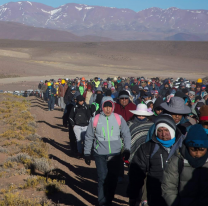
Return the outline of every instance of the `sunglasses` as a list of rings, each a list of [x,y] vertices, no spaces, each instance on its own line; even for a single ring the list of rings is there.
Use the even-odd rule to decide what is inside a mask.
[[[130,98],[119,98],[122,100],[128,100]]]

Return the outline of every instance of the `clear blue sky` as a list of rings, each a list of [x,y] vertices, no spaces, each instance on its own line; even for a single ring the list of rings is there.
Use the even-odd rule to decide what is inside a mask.
[[[91,5],[95,5],[111,7],[124,8],[128,8],[137,11],[152,7],[158,7],[163,9],[171,7],[177,7],[183,9],[207,9],[208,11],[208,0],[33,0],[34,2],[38,2],[55,7],[59,7],[61,5],[68,3],[77,3]],[[10,2],[9,0],[0,0],[0,5]],[[18,0],[13,0],[13,2],[18,2]],[[27,1],[25,0],[24,0],[22,1]]]

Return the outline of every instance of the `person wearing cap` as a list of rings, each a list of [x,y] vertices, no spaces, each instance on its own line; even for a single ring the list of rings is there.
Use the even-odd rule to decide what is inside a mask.
[[[102,94],[103,96],[103,91],[101,86],[100,85],[96,88],[95,92],[91,97],[89,102],[90,106],[93,102],[95,102],[97,94]]]
[[[207,135],[208,135],[208,105],[204,105],[200,108],[199,113],[200,111],[199,118],[199,125],[200,123],[203,127]]]
[[[60,103],[60,106],[64,112],[64,110],[66,105],[65,105],[64,101],[64,97],[66,92],[68,88],[68,86],[65,81],[66,80],[62,79],[61,82],[60,86],[59,84],[58,95]]]
[[[201,97],[203,98],[208,94],[206,90],[206,85],[202,85],[201,88]]]
[[[130,147],[131,137],[129,129],[126,122],[123,117],[119,115],[116,117],[113,112],[115,107],[113,99],[110,97],[103,97],[101,104],[102,111],[99,116],[96,128],[95,129],[93,124],[96,117],[92,118],[88,127],[85,138],[85,144],[84,149],[85,161],[87,165],[91,165],[91,159],[90,155],[93,144],[94,144],[93,150],[93,154],[95,161],[97,171],[98,181],[98,202],[99,206],[112,205],[112,203],[117,185],[117,181],[119,172],[120,160],[123,156],[124,160],[128,160],[130,155]],[[124,148],[122,154],[121,153],[122,146],[121,141],[120,132],[124,140]],[[117,118],[120,118],[120,124],[119,126]]]
[[[108,89],[108,84],[109,83],[105,82],[104,81],[102,89],[103,93],[105,93]]]
[[[54,85],[52,85],[49,81],[47,84],[47,89],[45,95],[46,98],[48,102],[48,111],[53,111],[54,109],[55,100],[56,90],[54,87]]]
[[[201,124],[197,124],[192,126],[187,135],[182,147],[172,157],[168,162],[163,174],[162,187],[162,195],[167,205],[168,206],[189,206],[208,205],[208,150],[207,152],[208,144],[208,137]]]
[[[189,90],[188,95],[191,101],[192,105],[195,103],[195,92],[194,91],[190,91]]]
[[[168,80],[164,81],[164,83],[160,88],[160,95],[163,97],[165,97],[170,94],[171,90],[170,86],[168,81],[166,81]]]
[[[165,102],[160,104],[160,106],[163,110],[163,113],[171,115],[175,122],[177,126],[181,131],[184,134],[189,130],[191,125],[192,125],[186,117],[186,115],[190,114],[191,112],[191,108],[185,105],[185,102],[181,97],[175,96],[170,99],[169,103]],[[151,138],[154,132],[155,128],[155,124],[153,124],[148,133],[146,140],[147,143]]]
[[[42,86],[43,98],[44,101],[47,101],[46,96],[46,92],[48,85],[47,87],[48,81],[46,79],[45,82]]]
[[[171,158],[174,154],[182,145],[182,143],[185,137],[181,133],[177,127],[173,119],[170,115],[164,114],[156,118],[155,123],[156,127],[153,135],[151,140],[141,145],[135,154],[131,162],[129,170],[129,184],[127,190],[127,195],[130,200],[130,206],[134,206],[141,202],[142,188],[143,187],[145,178],[147,178],[146,184],[147,194],[147,203],[149,206],[153,206],[157,205],[162,206],[167,206],[162,196],[161,183],[163,175],[163,172],[166,166],[166,160]]]
[[[100,84],[100,80],[99,82],[98,77],[95,77],[92,83],[95,88],[99,88],[98,87]]]
[[[78,152],[77,157],[79,158],[83,157],[82,156],[84,145],[85,135],[91,116],[90,110],[89,110],[84,101],[84,97],[82,95],[78,95],[76,99],[77,100],[77,104],[74,106],[72,108],[69,115],[69,119],[70,123],[73,128],[76,137],[77,143],[77,148]]]
[[[89,101],[90,103],[90,98],[91,98],[93,94],[92,87],[89,83],[87,86],[87,88],[84,93],[83,96],[85,99],[86,104],[89,105],[90,104]]]
[[[148,109],[146,105],[144,104],[138,104],[136,110],[130,110],[131,113],[134,114],[134,119],[127,122],[130,130],[131,136],[131,155],[129,161],[131,161],[135,153],[141,144],[145,143],[146,136],[149,130],[153,123],[149,118],[150,117],[155,114],[149,109]]]

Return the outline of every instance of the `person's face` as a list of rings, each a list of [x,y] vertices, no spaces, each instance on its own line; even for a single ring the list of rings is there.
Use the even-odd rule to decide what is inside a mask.
[[[158,115],[164,111],[162,110],[155,110],[156,114]]]
[[[180,122],[183,116],[182,114],[171,114],[172,117],[176,124]]]
[[[150,104],[149,109],[150,107],[153,111],[153,104]]]
[[[95,79],[95,82],[99,81],[97,80],[99,79]]]
[[[159,129],[158,127],[157,134],[158,138],[164,141],[170,140],[171,138],[171,137],[170,133],[168,129],[164,127],[160,127]]]
[[[97,91],[97,94],[101,94],[101,91]]]
[[[149,98],[151,97],[148,97],[144,98],[144,100],[145,102],[151,99]]]
[[[111,89],[112,94],[115,90],[113,89]]]
[[[147,117],[140,115],[138,115],[137,118],[141,120],[145,119]]]
[[[77,92],[74,90],[72,90],[71,93],[74,94]]]
[[[167,84],[163,86],[166,88],[169,88],[169,85]]]
[[[79,101],[78,104],[82,106],[84,103],[84,101]]]
[[[188,147],[189,153],[193,158],[198,158],[202,157],[206,154],[207,150],[207,148],[202,148]]]
[[[197,87],[196,90],[199,91],[201,90],[200,87]]]
[[[193,94],[189,93],[188,95],[190,99],[193,99],[195,96]]]
[[[108,106],[106,107],[105,108],[104,106],[103,111],[106,116],[110,116],[112,112],[112,110],[113,108]]]
[[[158,94],[153,95],[155,96],[156,99],[158,96]]]
[[[120,104],[124,107],[129,103],[129,98],[120,98],[119,100]]]
[[[125,86],[125,89],[128,89],[128,86]]]
[[[133,94],[136,94],[136,91],[133,90],[133,92],[132,90]]]
[[[107,85],[104,85],[104,88],[107,88]]]

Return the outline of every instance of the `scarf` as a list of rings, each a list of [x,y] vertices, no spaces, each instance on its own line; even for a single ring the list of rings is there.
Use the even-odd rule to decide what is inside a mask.
[[[148,119],[146,118],[142,119],[144,120],[139,119],[136,115],[136,119],[141,122],[144,122]]]
[[[160,139],[157,137],[156,138],[164,147],[169,148],[175,143],[176,138],[174,137],[173,139],[165,141]]]
[[[204,128],[205,131],[208,136],[208,129],[206,129]]]
[[[206,162],[208,158],[208,152],[205,152],[207,153],[203,156],[199,158],[195,158],[190,155],[188,150],[186,147],[185,154],[185,159],[187,159],[189,164],[194,168],[198,168],[203,166]]]

